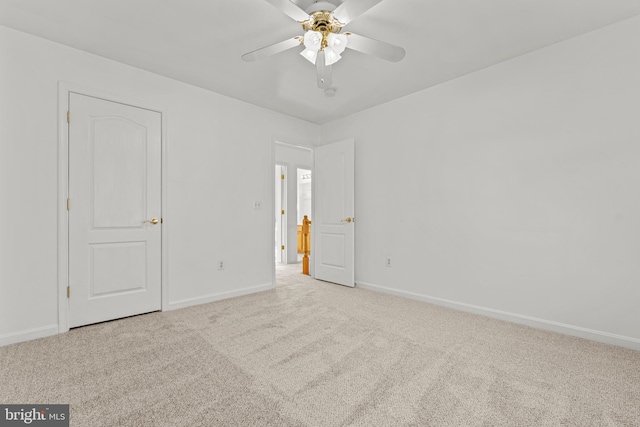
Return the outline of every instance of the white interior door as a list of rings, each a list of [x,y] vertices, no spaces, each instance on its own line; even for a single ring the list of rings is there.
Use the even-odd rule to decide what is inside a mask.
[[[161,113],[79,94],[71,93],[69,99],[69,200],[69,328],[161,309]]]
[[[314,164],[314,179],[315,211],[313,223],[314,233],[313,237],[314,259],[314,278],[352,287],[355,286],[354,265],[354,141],[351,139],[315,148]]]

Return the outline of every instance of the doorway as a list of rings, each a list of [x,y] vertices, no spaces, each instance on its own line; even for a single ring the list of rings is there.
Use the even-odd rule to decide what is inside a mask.
[[[274,141],[274,206],[275,267],[276,285],[278,275],[286,270],[289,274],[295,269],[302,273],[302,257],[300,231],[304,214],[311,218],[313,197],[312,192],[311,177],[313,161],[313,150],[310,148]]]
[[[300,202],[304,203],[303,198],[307,197],[311,198],[311,207],[309,211],[313,213],[311,232],[311,250],[309,266],[309,274],[314,278],[351,287],[355,285],[355,142],[352,138],[317,147],[313,149],[278,142],[274,142],[274,164],[286,165],[289,172],[285,177],[287,198],[285,212],[287,219],[285,246],[288,263],[298,262],[297,228],[301,219],[298,215],[298,207]],[[308,190],[303,186],[298,196],[299,184],[304,184],[305,171],[309,172],[310,196],[302,195]],[[277,274],[278,264],[274,263],[276,272],[273,284],[277,284]]]
[[[297,200],[297,254],[298,252],[297,261],[301,263],[306,250],[310,255],[311,247],[311,224],[309,224],[309,234],[303,235],[303,221],[312,221],[312,170],[304,168],[297,168],[297,186],[296,190]]]

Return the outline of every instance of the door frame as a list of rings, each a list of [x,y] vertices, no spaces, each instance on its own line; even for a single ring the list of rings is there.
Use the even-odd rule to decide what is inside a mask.
[[[280,167],[280,174],[284,174],[285,178],[283,179],[276,176],[274,186],[274,200],[275,202],[276,183],[280,183],[280,206],[274,209],[274,213],[275,223],[278,224],[278,216],[280,216],[280,227],[279,229],[281,237],[275,241],[280,244],[280,246],[284,245],[288,246],[287,239],[288,228],[287,216],[282,214],[278,214],[278,211],[280,211],[284,208],[286,213],[287,199],[287,186],[288,172],[287,165],[281,162],[275,162],[275,168]],[[279,261],[275,261],[278,263],[282,263],[286,264],[288,261],[287,249],[279,249]]]
[[[303,167],[313,171],[314,148],[309,146],[294,143],[284,142],[287,138],[280,138],[276,136],[272,136],[271,151],[271,176],[273,176],[273,171],[276,165],[282,165],[287,167],[287,175],[289,175],[291,169],[295,169]],[[308,150],[311,154],[311,165],[292,164],[288,162],[280,161],[276,158],[276,146],[278,145],[297,149]],[[276,285],[276,264],[275,260],[272,264],[272,284],[274,288]],[[311,255],[309,267],[310,277],[314,277],[314,257]],[[275,203],[275,183],[269,187],[271,187],[271,203]],[[315,207],[315,196],[312,190],[312,216],[314,215]],[[275,227],[271,227],[271,241],[275,242]],[[271,224],[275,224],[275,206],[272,210],[272,220]],[[273,254],[273,247],[270,248],[271,252],[269,253]],[[285,176],[285,181],[287,181],[289,177]],[[286,185],[284,189],[288,188]]]
[[[69,328],[68,317],[69,307],[67,295],[67,289],[69,277],[69,229],[67,205],[69,182],[69,156],[67,112],[69,108],[69,100],[70,92],[158,112],[161,116],[161,217],[163,221],[161,232],[161,311],[168,310],[168,275],[167,202],[167,119],[168,115],[166,109],[153,106],[143,102],[100,90],[79,85],[74,83],[59,81],[58,86],[58,214],[57,234],[58,274],[57,280],[58,294],[58,333],[68,332]]]

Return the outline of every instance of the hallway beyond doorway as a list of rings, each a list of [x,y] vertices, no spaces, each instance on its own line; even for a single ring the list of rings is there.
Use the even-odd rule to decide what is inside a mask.
[[[314,279],[310,276],[302,274],[302,262],[292,264],[288,264],[276,263],[276,285],[277,287],[313,281]]]

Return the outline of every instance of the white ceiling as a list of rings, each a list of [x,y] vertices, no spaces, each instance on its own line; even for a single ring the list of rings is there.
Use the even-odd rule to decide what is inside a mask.
[[[342,60],[333,66],[333,86],[338,89],[335,97],[329,98],[316,86],[315,67],[298,54],[302,46],[256,62],[241,61],[242,54],[303,33],[301,26],[264,0],[0,0],[0,24],[270,109],[319,124],[368,108],[546,46],[640,14],[640,0],[384,0],[350,23],[345,30],[404,47],[407,55],[401,62],[392,63],[351,50],[345,51]],[[304,9],[314,0],[292,0]]]

